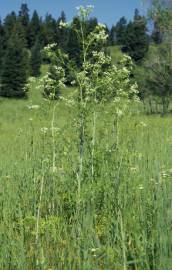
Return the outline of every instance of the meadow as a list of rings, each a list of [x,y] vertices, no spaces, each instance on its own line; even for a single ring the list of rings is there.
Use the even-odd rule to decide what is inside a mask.
[[[108,270],[172,270],[172,237],[171,233],[172,213],[172,116],[144,115],[141,104],[136,107],[134,111],[121,119],[118,126],[114,129],[112,118],[112,112],[108,105],[102,108],[97,106],[96,117],[96,129],[91,118],[88,124],[90,134],[95,134],[87,140],[86,151],[83,162],[83,172],[82,181],[78,181],[78,156],[76,128],[74,124],[75,112],[62,101],[46,101],[42,97],[34,82],[28,100],[14,100],[0,99],[0,106],[0,197],[0,269],[7,270],[33,270],[37,269],[46,270],[66,269],[91,270],[101,269]],[[67,96],[72,89],[63,89],[63,95]]]

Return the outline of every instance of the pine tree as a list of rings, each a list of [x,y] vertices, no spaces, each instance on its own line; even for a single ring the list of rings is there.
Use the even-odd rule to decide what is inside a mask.
[[[129,22],[127,26],[125,39],[123,43],[122,51],[129,54],[134,61],[138,63],[144,58],[148,50],[149,44],[149,40],[147,32],[147,28],[146,21],[145,17],[139,15],[139,12],[136,8],[133,22]]]
[[[0,95],[6,97],[10,97],[21,98],[26,97],[26,93],[24,89],[25,84],[27,79],[27,70],[26,53],[22,45],[22,43],[17,32],[17,29],[15,28],[13,33],[11,37],[8,42],[6,52],[4,59],[3,71],[2,72],[1,76],[0,91]]]
[[[17,18],[16,13],[14,12],[12,12],[6,16],[4,20],[4,25],[5,39],[7,45],[8,41],[13,33],[13,30],[16,24]]]
[[[66,23],[66,16],[64,12],[65,11],[62,11],[60,16],[57,21],[57,25],[56,29],[57,29],[56,41],[59,47],[60,48],[64,50],[65,52],[67,48],[67,44],[69,39],[69,33],[68,29],[64,28],[61,28],[60,26],[60,22]]]
[[[38,37],[41,39],[42,30],[41,25],[41,19],[40,19],[38,14],[36,10],[35,10],[31,19],[29,26],[29,39],[28,44],[29,42],[29,48],[32,48],[34,45]]]
[[[98,21],[97,18],[93,17],[94,18],[90,18],[87,22],[86,28],[87,34],[92,33],[90,32],[94,31],[95,27],[98,25]]]
[[[43,33],[44,45],[46,45],[51,44],[56,42],[57,33],[57,29],[56,20],[49,14],[47,14],[45,18],[45,20],[43,24]]]
[[[79,68],[81,64],[82,50],[82,46],[77,34],[76,30],[79,29],[80,29],[80,21],[78,17],[74,17],[74,18],[69,31],[69,38],[67,46],[67,52],[69,53],[69,57]]]
[[[27,42],[25,30],[20,21],[18,20],[17,19],[15,26],[13,28],[13,32],[15,32],[17,28],[17,33],[18,37],[21,42],[23,47],[26,48],[27,46]]]
[[[21,6],[19,13],[19,18],[21,22],[22,25],[27,28],[29,24],[29,10],[27,4],[24,4],[24,2]]]
[[[114,24],[110,30],[109,37],[109,45],[112,46],[116,44],[116,26],[115,28]]]
[[[41,47],[38,37],[35,43],[35,44],[31,50],[31,57],[30,61],[31,73],[32,76],[37,77],[40,75],[40,69],[42,61],[41,52]]]
[[[155,44],[160,44],[162,41],[162,35],[159,25],[157,21],[154,22],[154,27],[151,38]]]
[[[3,59],[5,50],[4,49],[5,44],[3,43],[5,42],[4,37],[4,28],[1,21],[0,19],[0,75],[2,70],[3,64]]]
[[[28,33],[29,35],[28,31],[30,19],[29,16],[29,10],[27,4],[24,4],[24,2],[21,6],[19,13],[18,19],[23,29],[24,34],[27,46],[28,46],[28,39],[29,41]]]
[[[117,23],[114,30],[115,30],[116,40],[117,44],[122,45],[124,44],[126,35],[127,23],[127,21],[125,17],[121,17],[119,21]]]

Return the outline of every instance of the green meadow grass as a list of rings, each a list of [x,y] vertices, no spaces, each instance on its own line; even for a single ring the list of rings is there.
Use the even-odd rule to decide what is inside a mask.
[[[97,108],[97,122],[95,134],[94,154],[93,164],[90,158],[93,149],[92,140],[86,141],[86,151],[83,163],[83,175],[79,191],[78,182],[78,165],[77,136],[75,126],[73,125],[74,111],[62,101],[54,102],[45,101],[36,88],[37,82],[34,82],[28,100],[15,100],[1,99],[0,104],[0,219],[0,269],[5,270],[52,270],[61,269],[96,270],[100,269],[107,270],[172,270],[172,264],[172,119],[171,114],[165,117],[155,116],[147,116],[142,113],[127,116],[120,122],[118,132],[118,147],[116,147],[116,138],[112,123],[112,113],[109,107]],[[88,133],[92,134],[93,121],[90,117]],[[71,90],[65,88],[62,94],[67,96]],[[38,108],[28,109],[34,105],[38,105]],[[94,164],[94,175],[90,170]]]
[[[123,58],[123,53],[121,51],[120,46],[116,46],[118,45],[114,46],[110,46],[108,47],[107,51],[111,56],[113,65],[114,64],[116,63]]]

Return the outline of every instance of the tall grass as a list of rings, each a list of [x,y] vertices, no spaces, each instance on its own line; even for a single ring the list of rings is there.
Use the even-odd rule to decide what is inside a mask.
[[[29,101],[14,101],[3,100],[0,104],[1,109],[0,122],[0,145],[1,149],[0,158],[0,269],[6,270],[65,269],[76,269],[89,270],[93,269],[138,270],[172,270],[172,238],[171,234],[172,212],[172,121],[171,116],[165,117],[137,115],[125,117],[119,124],[117,134],[113,126],[112,110],[107,105],[102,107],[97,105],[96,110],[88,122],[88,132],[82,164],[82,176],[78,187],[78,137],[76,126],[73,125],[73,119],[76,115],[75,111],[65,105],[62,101],[56,103],[55,111],[52,103],[40,99],[34,84]],[[41,106],[36,109],[27,107],[35,104]],[[118,134],[118,148],[116,142]]]

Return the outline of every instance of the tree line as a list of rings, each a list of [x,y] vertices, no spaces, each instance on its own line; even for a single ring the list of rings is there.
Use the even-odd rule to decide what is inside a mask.
[[[62,23],[66,23],[66,16],[63,10],[58,19],[53,18],[52,15],[48,14],[43,18],[39,16],[36,9],[30,17],[28,5],[23,3],[17,15],[14,11],[5,17],[3,21],[0,21],[0,96],[21,98],[27,96],[27,92],[25,88],[26,83],[29,76],[39,77],[40,73],[40,68],[42,63],[49,63],[49,59],[42,53],[42,49],[49,44],[57,44],[57,48],[62,52],[68,56],[68,66],[65,66],[65,73],[66,71],[69,84],[72,80],[72,68],[80,68],[82,60],[82,45],[77,36],[77,30],[80,26],[80,20],[78,16],[74,17],[69,28],[61,27]],[[127,53],[132,59],[136,66],[142,66],[148,53],[151,42],[158,44],[162,43],[162,36],[158,22],[154,19],[154,28],[152,34],[148,34],[147,23],[147,19],[139,14],[139,12],[136,8],[134,15],[133,20],[129,21],[124,17],[120,18],[118,22],[109,29],[106,25],[106,32],[108,36],[106,44],[97,44],[94,46],[99,46],[98,50],[102,49],[105,50],[109,46],[118,45],[123,53]],[[97,18],[91,16],[85,23],[84,30],[88,35],[95,29],[98,24]],[[98,49],[93,46],[92,51]]]

